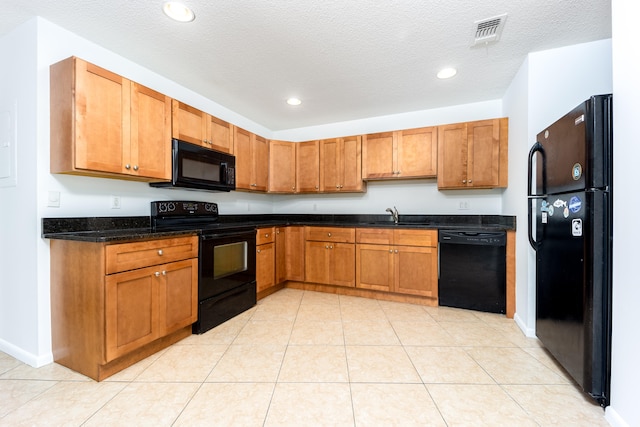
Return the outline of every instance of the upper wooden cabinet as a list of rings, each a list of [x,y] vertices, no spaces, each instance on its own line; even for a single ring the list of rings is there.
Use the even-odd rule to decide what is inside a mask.
[[[181,140],[223,152],[233,154],[233,125],[226,122],[188,105],[173,99],[172,104],[172,137]]]
[[[502,188],[507,187],[508,177],[508,118],[495,119],[438,126],[438,189],[487,188]]]
[[[70,57],[51,66],[50,71],[51,86],[50,107],[51,120],[50,131],[51,150],[50,157],[50,169],[52,173],[63,173],[120,178],[148,181],[171,180],[171,100],[166,96],[76,57]]]
[[[319,169],[320,175],[320,192],[360,192],[365,191],[366,187],[362,179],[362,145],[360,136],[350,136],[350,137],[327,139],[319,141],[320,165]]]
[[[362,142],[362,175],[364,180],[385,179],[398,179],[435,177],[437,170],[437,141],[438,135],[436,127],[420,128],[364,135]]]
[[[297,144],[292,142],[271,140],[269,142],[269,192],[284,193],[292,193],[296,191],[296,148]]]
[[[302,142],[296,144],[296,192],[301,193],[314,193],[318,192],[320,188],[319,151],[319,140]]]
[[[234,151],[236,159],[236,189],[239,190],[266,192],[268,185],[268,173],[269,151],[268,141],[264,138],[240,128],[233,126]]]

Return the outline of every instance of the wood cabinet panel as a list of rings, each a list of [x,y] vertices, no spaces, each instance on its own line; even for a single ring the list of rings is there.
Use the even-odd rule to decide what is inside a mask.
[[[392,245],[394,242],[394,230],[390,229],[380,228],[356,228],[356,243],[363,243],[381,245]]]
[[[305,281],[315,283],[329,283],[329,262],[330,258],[328,248],[328,243],[317,241],[311,241],[307,240],[305,244]]]
[[[197,236],[191,236],[160,241],[135,242],[113,245],[102,243],[52,240],[51,253],[52,348],[55,361],[99,381],[191,334],[191,324],[197,320],[197,287],[198,281]],[[142,267],[129,270],[129,264],[120,272],[107,274],[107,265],[121,266],[125,264],[107,263],[107,258],[123,254],[123,249],[137,247],[137,254],[144,254],[148,252],[144,245],[150,245],[150,250],[156,251],[158,247],[166,247],[166,241],[172,241],[174,248],[191,247],[191,243],[195,242],[195,253],[181,249],[163,260],[178,258],[178,252],[185,258],[161,264],[155,259],[146,264],[134,256],[134,264]],[[108,250],[111,246],[118,246],[116,250]],[[132,257],[124,256],[129,262]]]
[[[437,298],[437,284],[438,270],[437,249],[429,247],[403,246],[396,246],[394,249],[394,258],[395,278],[394,291],[399,293],[417,295],[434,298]]]
[[[286,243],[285,258],[286,276],[287,280],[300,281],[305,281],[305,235],[303,226],[288,226],[286,229]]]
[[[508,179],[508,118],[445,125],[438,127],[438,189],[491,188],[507,187]]]
[[[50,66],[50,108],[51,112],[50,139],[51,146],[50,169],[52,173],[63,173],[149,181],[169,180],[171,176],[170,129],[171,112],[169,98],[161,94],[102,68],[75,57],[71,57]]]
[[[233,137],[233,125],[205,112],[176,100],[172,100],[172,137],[187,142],[214,150],[233,154],[234,150]]]
[[[364,179],[401,179],[435,177],[437,168],[437,127],[427,127],[390,132],[365,135],[362,141],[363,160],[362,173]]]
[[[393,252],[390,245],[376,244],[356,244],[356,286],[362,288],[388,292],[392,291],[394,280],[394,273]]]
[[[269,143],[269,192],[286,193],[292,193],[296,191],[296,152],[297,144],[291,142],[270,140]]]
[[[319,141],[320,147],[320,192],[359,192],[364,191],[365,187],[362,178],[362,145],[360,136],[328,139]]]
[[[306,240],[310,240],[331,242],[354,243],[355,241],[355,228],[325,227],[305,227],[305,236]]]
[[[260,245],[268,243],[274,243],[276,235],[275,232],[275,227],[265,227],[259,228],[256,232],[256,245]]]
[[[257,246],[256,251],[256,287],[258,293],[275,285],[275,243],[267,243]]]
[[[394,132],[385,132],[381,133],[364,135],[362,142],[362,173],[363,179],[372,179],[395,178],[395,166],[397,163],[397,152]]]
[[[318,192],[320,187],[319,178],[320,174],[319,147],[319,140],[302,142],[296,144],[296,192],[301,193],[314,193]]]
[[[351,243],[331,243],[329,246],[329,251],[330,257],[329,261],[330,265],[329,272],[329,284],[343,286],[347,286],[351,287],[355,286],[355,245]]]
[[[436,229],[428,230],[402,229],[396,229],[394,232],[394,244],[398,245],[421,246],[436,247],[438,242],[437,231]]]
[[[397,163],[396,176],[403,178],[412,178],[435,177],[437,170],[437,141],[438,133],[436,127],[421,128],[398,131],[397,146]]]
[[[198,236],[192,236],[187,238],[182,237],[169,239],[160,239],[149,241],[114,244],[106,246],[106,273],[109,274],[141,268],[147,266],[157,265],[188,258],[194,258],[198,256]]]
[[[245,130],[234,126],[233,128],[234,152],[236,159],[236,189],[239,190],[266,192],[268,187],[269,153],[268,141],[261,137]]]

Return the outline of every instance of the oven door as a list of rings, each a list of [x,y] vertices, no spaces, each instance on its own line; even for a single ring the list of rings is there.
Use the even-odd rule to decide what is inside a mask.
[[[242,285],[256,280],[256,240],[255,229],[239,231],[230,231],[202,235],[200,243],[199,270],[199,292],[198,299],[201,301]]]

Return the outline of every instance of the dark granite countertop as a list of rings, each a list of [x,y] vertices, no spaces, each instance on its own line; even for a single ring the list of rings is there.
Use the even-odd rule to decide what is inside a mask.
[[[400,215],[399,224],[395,225],[390,215],[364,215],[290,214],[267,214],[263,215],[220,215],[217,230],[228,230],[240,227],[262,227],[296,225],[304,225],[348,227],[431,229],[468,229],[476,231],[485,231],[516,230],[516,216],[490,215]],[[74,218],[42,218],[42,238],[97,242],[117,242],[200,234],[201,230],[188,230],[154,231],[149,217],[78,217]]]

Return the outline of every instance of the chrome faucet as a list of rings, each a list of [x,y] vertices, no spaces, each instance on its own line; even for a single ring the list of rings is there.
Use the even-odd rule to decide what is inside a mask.
[[[386,212],[389,212],[392,216],[395,224],[397,225],[399,221],[399,214],[397,208],[396,209],[395,205],[393,209],[389,208],[386,209]]]

